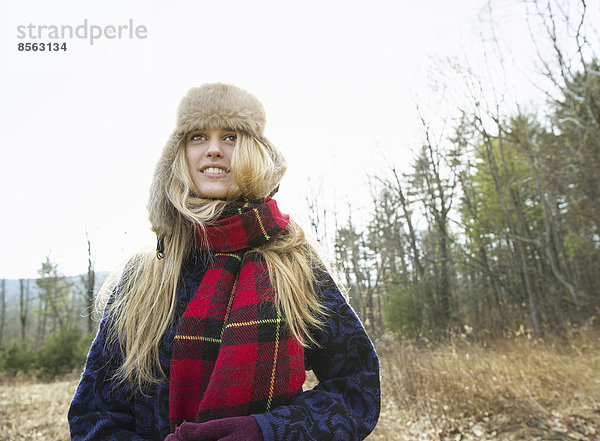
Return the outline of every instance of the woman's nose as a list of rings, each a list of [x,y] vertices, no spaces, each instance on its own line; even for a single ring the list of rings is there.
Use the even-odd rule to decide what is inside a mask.
[[[211,138],[208,143],[208,146],[206,151],[206,155],[209,157],[221,157],[223,156],[223,152],[221,148],[220,141],[221,140],[216,137],[215,138]]]

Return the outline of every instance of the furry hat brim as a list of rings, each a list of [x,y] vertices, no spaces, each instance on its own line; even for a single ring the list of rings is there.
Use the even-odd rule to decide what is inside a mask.
[[[194,130],[203,129],[228,128],[245,132],[256,137],[262,137],[266,121],[264,108],[258,99],[246,91],[231,85],[217,83],[201,85],[203,86],[190,89],[179,105],[177,113],[177,127],[184,135]]]
[[[180,102],[177,112],[176,127],[166,143],[155,169],[147,207],[153,231],[160,237],[167,236],[173,232],[178,212],[169,200],[167,192],[172,180],[172,167],[177,155],[178,150],[185,141],[186,135],[194,130],[224,128],[244,132],[260,140],[269,141],[265,139],[263,133],[266,122],[264,107],[255,96],[244,90],[232,85],[220,83],[209,83],[190,89]]]

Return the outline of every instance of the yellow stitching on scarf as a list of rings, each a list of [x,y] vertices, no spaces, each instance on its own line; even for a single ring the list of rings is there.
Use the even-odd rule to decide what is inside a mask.
[[[267,240],[271,239],[270,238],[267,233],[264,227],[261,219],[257,209],[254,209],[254,211],[258,220],[259,224],[264,235]]]
[[[193,336],[179,335],[175,335],[174,339],[183,340],[199,340],[206,341],[220,344],[222,339],[218,339],[201,336]]]
[[[239,272],[234,282],[230,295],[229,303],[228,304],[225,315],[223,324],[224,324],[221,331],[221,339],[222,339],[225,328],[225,324],[227,321],[229,315],[233,300],[239,276]]]
[[[249,202],[247,200],[246,202],[242,207],[238,207],[237,210],[238,210],[238,214],[243,214],[242,209],[243,208],[247,208],[249,206]]]
[[[215,253],[214,256],[222,256],[233,257],[241,261],[242,258],[239,255],[231,253]]]
[[[278,323],[282,320],[279,318],[275,318],[277,319],[266,319],[253,321],[245,322],[234,323],[230,323],[226,325],[226,328],[233,327],[249,326],[253,325],[271,323]]]
[[[273,367],[270,386],[269,395],[267,403],[266,410],[269,411],[271,405],[274,389],[274,385],[276,369],[278,353],[279,340],[279,336],[280,314],[278,309],[277,313],[277,317],[276,324],[277,322],[276,336]]]

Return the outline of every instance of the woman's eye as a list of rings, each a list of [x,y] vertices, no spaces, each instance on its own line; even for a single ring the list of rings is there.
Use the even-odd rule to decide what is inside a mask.
[[[200,134],[194,134],[190,136],[190,141],[197,141],[204,140],[206,139],[204,135]]]
[[[228,135],[224,137],[224,141],[235,143],[236,139],[237,141],[237,136],[235,135]]]

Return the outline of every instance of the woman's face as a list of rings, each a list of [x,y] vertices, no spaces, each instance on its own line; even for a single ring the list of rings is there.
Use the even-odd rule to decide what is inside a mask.
[[[220,199],[224,199],[234,181],[231,171],[231,159],[236,140],[235,130],[225,129],[207,129],[190,132],[186,138],[185,156],[189,172],[193,182],[200,193],[200,196]]]

